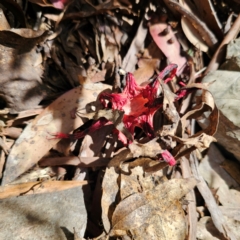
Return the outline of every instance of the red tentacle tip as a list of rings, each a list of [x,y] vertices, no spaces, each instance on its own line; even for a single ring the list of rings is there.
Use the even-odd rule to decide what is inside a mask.
[[[51,135],[51,137],[47,137],[48,140],[57,139],[69,138],[71,136],[68,134],[64,134],[66,133],[57,132],[59,133],[53,133],[55,134],[49,133],[47,134]]]
[[[175,159],[168,150],[164,150],[161,154],[162,157],[165,162],[166,162],[171,166],[172,166],[176,165],[176,161]]]

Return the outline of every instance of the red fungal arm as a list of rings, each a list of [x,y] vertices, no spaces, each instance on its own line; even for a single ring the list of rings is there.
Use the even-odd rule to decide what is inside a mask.
[[[168,150],[164,150],[161,154],[164,161],[168,163],[170,166],[174,166],[176,164],[176,160],[175,159]]]
[[[63,139],[69,138],[72,136],[69,134],[67,134],[59,132],[59,133],[50,134],[54,137],[48,139],[62,139],[65,138]]]
[[[88,128],[82,131],[79,131],[72,134],[59,133],[53,134],[53,139],[59,139],[66,138],[79,139],[84,137],[88,134],[93,132],[99,129],[104,126],[112,124],[113,123],[104,118],[100,118],[92,125]]]
[[[153,125],[153,117],[155,113],[158,109],[162,108],[162,95],[160,98],[158,95],[159,85],[161,84],[160,79],[166,83],[172,80],[176,73],[177,69],[177,64],[170,64],[161,72],[159,74],[157,78],[146,86],[139,86],[135,80],[133,74],[128,73],[126,77],[126,85],[122,93],[104,93],[100,94],[99,99],[102,104],[104,108],[111,108],[114,110],[119,110],[124,112],[123,119],[122,119],[124,126],[132,136],[132,140],[134,137],[134,131],[136,127],[140,128],[145,132],[146,136],[150,139],[154,138],[155,136]],[[55,138],[67,138],[78,139],[82,138],[86,135],[97,130],[106,125],[113,124],[112,122],[102,117],[96,121],[88,128],[82,131],[75,132],[74,134],[68,134],[60,133],[54,134]],[[176,164],[174,157],[166,150],[162,154],[162,159],[172,166]],[[123,142],[124,145],[130,144],[131,140],[124,135],[124,133],[115,129],[114,133],[118,135],[118,139]],[[186,90],[180,91],[175,100],[177,100],[183,97],[187,94]]]
[[[163,81],[164,79],[164,83],[167,83],[173,79],[173,77],[175,77],[177,70],[178,66],[175,64],[171,64],[167,66],[164,70],[159,73],[158,78],[162,79]],[[164,78],[167,77],[166,79]]]

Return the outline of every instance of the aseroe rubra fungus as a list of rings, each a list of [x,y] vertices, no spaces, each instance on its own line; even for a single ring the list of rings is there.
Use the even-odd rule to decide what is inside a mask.
[[[109,109],[116,110],[123,112],[123,116],[122,121],[125,127],[132,137],[132,139],[127,138],[122,132],[116,129],[115,132],[118,133],[119,138],[125,145],[130,144],[134,138],[134,133],[135,127],[141,128],[149,139],[155,138],[155,135],[153,125],[153,117],[156,111],[162,107],[163,96],[159,95],[160,79],[166,83],[172,80],[176,73],[177,69],[177,64],[169,64],[163,71],[158,74],[157,78],[146,86],[139,86],[136,82],[132,73],[128,73],[126,77],[126,85],[122,93],[100,93],[99,99],[105,109]],[[71,134],[58,133],[53,135],[57,138],[70,138],[78,139],[83,137],[87,134],[101,128],[103,126],[111,124],[115,124],[104,117],[101,117],[93,123],[90,127],[83,131]],[[162,154],[162,159],[170,165],[175,165],[176,162],[172,155],[165,149]]]

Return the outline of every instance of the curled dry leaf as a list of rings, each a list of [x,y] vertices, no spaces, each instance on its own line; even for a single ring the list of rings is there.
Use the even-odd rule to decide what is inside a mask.
[[[79,87],[71,90],[60,97],[51,104],[26,127],[21,135],[15,143],[8,157],[2,183],[4,185],[11,182],[38,162],[60,139],[49,139],[52,133],[61,132],[69,132],[79,127],[83,123],[81,119],[75,116],[71,116],[71,112],[78,108],[82,110],[82,112],[86,112],[86,106],[87,104],[96,100],[96,95],[97,95],[109,86],[102,84],[91,84],[91,88],[89,84],[87,86]]]
[[[207,52],[209,49],[208,45],[205,43],[198,31],[194,27],[191,22],[191,21],[186,18],[187,17],[182,17],[181,20],[181,24],[183,31],[190,43],[198,49],[204,52]]]
[[[203,22],[192,13],[190,12],[178,3],[177,2],[172,0],[168,0],[170,5],[175,9],[182,15],[190,21],[191,25],[195,28],[198,33],[199,37],[199,38],[197,39],[201,39],[211,48],[215,47],[214,46],[218,41],[214,35],[209,29],[205,23]],[[192,39],[196,40],[195,39],[194,33],[189,32],[187,33],[191,33],[186,36],[189,37],[189,38],[190,43]],[[193,45],[197,43],[196,42],[192,42]],[[201,40],[198,42],[200,43],[201,41]],[[190,30],[190,28],[187,29]]]
[[[212,5],[210,0],[205,0],[200,2],[195,0],[193,4],[191,1],[180,1],[180,4],[189,12],[192,17],[194,16],[201,21],[207,24],[208,28],[209,26],[213,32],[219,36],[219,39],[222,39],[223,35],[221,28],[221,23],[219,26],[219,22]],[[202,51],[207,52],[209,48],[209,47],[205,42],[202,36],[198,30],[198,28],[190,19],[191,17],[187,18],[185,14],[181,19],[181,24],[184,32],[188,39],[194,46],[198,48]]]

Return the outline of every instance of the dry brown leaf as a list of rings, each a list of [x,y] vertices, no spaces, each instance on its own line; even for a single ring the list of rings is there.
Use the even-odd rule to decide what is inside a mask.
[[[109,42],[108,41],[105,35],[106,34],[102,34],[100,37],[101,48],[103,53],[102,61],[105,62],[113,62],[115,58],[115,57],[118,53],[119,50],[117,45],[115,44],[117,43],[113,44]]]
[[[205,43],[200,34],[192,24],[190,20],[185,18],[186,17],[182,17],[181,20],[181,25],[184,33],[190,42],[194,46],[198,49],[204,52],[207,52],[209,49],[208,45]]]
[[[204,133],[203,133],[199,135],[194,135],[188,138],[179,138],[175,136],[171,136],[172,138],[173,139],[182,144],[189,146],[194,146],[201,151],[209,147],[212,142],[216,142],[217,140],[212,136],[210,136]]]
[[[116,204],[119,200],[118,198],[119,184],[117,180],[119,176],[120,168],[119,168],[122,164],[125,161],[131,158],[132,158],[132,154],[131,154],[129,149],[124,149],[118,154],[110,161],[103,180],[102,187],[103,191],[102,198],[102,219],[104,227],[107,233],[108,232],[109,232],[111,227],[110,220],[112,217],[113,212],[115,208]]]
[[[0,187],[0,199],[9,198],[9,197],[25,195],[26,194],[37,194],[51,192],[60,191],[80,186],[82,186],[88,183],[87,181],[45,181],[43,182],[30,182],[18,184],[9,185]]]
[[[204,131],[206,133],[210,135],[211,135],[215,134],[216,130],[217,130],[219,114],[216,106],[214,102],[214,99],[211,93],[207,90],[208,86],[208,85],[196,83],[192,84],[190,84],[185,88],[188,89],[202,89],[202,94],[200,97],[201,100],[199,100],[192,110],[188,111],[181,119],[182,125],[182,136],[184,135],[184,131],[187,124],[187,119],[197,119],[204,116],[203,113],[209,111],[210,109],[211,113],[209,119],[211,122],[208,126]]]
[[[102,199],[101,203],[102,211],[102,219],[104,228],[107,233],[109,232],[111,228],[111,224],[109,219],[111,219],[113,212],[115,208],[115,202],[117,201],[118,185],[117,181],[118,177],[118,175],[113,167],[106,169],[105,176],[103,180],[102,187]]]
[[[161,239],[165,240],[170,239],[175,239],[179,240],[184,239],[184,235],[186,235],[186,233],[182,229],[186,229],[185,220],[182,216],[181,214],[182,212],[182,208],[181,204],[177,203],[174,206],[174,211],[176,211],[175,215],[174,216],[170,214],[168,217],[166,213],[164,217],[162,217],[159,215],[154,215],[145,223],[140,227],[142,228],[135,229],[131,231],[132,234],[136,240],[149,239],[156,240]],[[169,230],[169,223],[166,227],[165,223],[167,222],[171,222],[174,229]],[[171,206],[168,210],[169,213],[173,210]],[[179,235],[174,235],[174,231],[178,232]],[[173,221],[173,217],[174,219],[175,223],[174,224]],[[176,224],[177,220],[179,224]]]
[[[209,91],[207,91],[207,85],[203,84],[196,83],[192,83],[182,88],[181,89],[179,94],[177,91],[176,95],[172,93],[166,84],[162,84],[162,87],[164,95],[163,105],[164,115],[169,122],[161,127],[157,132],[161,138],[162,148],[172,149],[172,153],[175,158],[178,159],[182,156],[184,156],[192,151],[197,148],[201,151],[209,147],[210,143],[217,140],[213,137],[217,129],[218,123],[218,110],[215,105],[213,97]],[[202,90],[197,92],[196,102],[194,106],[184,115],[180,119],[179,114],[174,104],[176,97],[182,94],[198,90]],[[189,131],[189,125],[191,119],[197,119],[201,117],[204,117],[208,119],[209,125],[202,130],[198,132],[193,135]],[[206,111],[208,115],[203,115]],[[183,102],[184,105],[185,98]]]
[[[8,136],[13,139],[17,139],[20,135],[22,132],[22,128],[10,127],[6,127],[8,128],[4,128],[2,131],[2,133],[4,136]]]
[[[147,30],[143,25],[143,21],[142,21],[139,26],[136,34],[126,55],[123,60],[122,67],[126,72],[133,72],[135,71],[135,67],[137,63],[137,57],[136,55],[142,50],[144,46],[144,42],[147,34]]]
[[[128,196],[132,193],[126,189],[132,189],[132,192],[135,193],[137,188],[141,188],[138,183],[139,183],[136,176],[131,177],[132,175],[128,176],[133,180],[131,182],[130,179],[126,179],[126,184],[130,187],[128,188],[124,184],[124,180],[126,176],[122,173],[122,181],[120,187],[118,180],[120,171],[123,173],[125,168],[129,166],[133,167],[133,168],[137,167],[139,170],[138,164],[140,164],[144,169],[149,167],[150,163],[157,163],[149,159],[145,159],[137,160],[130,164],[122,165],[124,161],[125,161],[133,156],[128,149],[122,151],[117,155],[110,161],[109,166],[106,170],[102,185],[103,194],[102,195],[102,217],[103,225],[106,231],[109,232],[111,227],[110,218],[111,220],[113,212],[115,209],[116,203],[120,201],[119,197],[124,198],[124,196]],[[118,196],[118,192],[121,187],[121,196]],[[142,185],[148,184],[148,181],[146,182],[142,182]],[[152,180],[149,176],[148,180]],[[134,186],[130,184],[133,182]],[[136,182],[133,181],[138,181]]]
[[[108,14],[110,10],[114,10],[119,9],[124,10],[128,13],[131,14],[132,12],[132,7],[131,3],[127,0],[120,1],[118,0],[114,0],[112,1],[108,1],[102,2],[97,5],[92,4],[90,1],[85,1],[86,3],[85,7],[80,9],[76,12],[72,12],[65,14],[63,20],[69,20],[67,19],[75,20],[85,18],[96,15],[101,14],[108,12]]]
[[[109,126],[105,126],[97,130],[96,131],[85,136],[82,142],[82,144],[80,148],[79,157],[81,160],[81,157],[90,157],[101,156],[101,150],[104,145],[106,140],[106,136],[110,134],[111,133],[113,129],[113,125],[107,125]],[[97,140],[97,141],[94,140],[98,139]]]
[[[141,227],[146,223],[148,223],[148,227],[150,227],[151,220],[156,214],[158,217],[160,221],[161,219],[162,227],[159,229],[155,229],[155,225],[151,225],[155,232],[157,232],[153,239],[160,239],[156,236],[160,235],[164,238],[160,238],[162,239],[184,239],[186,235],[185,217],[180,204],[179,204],[178,200],[189,192],[198,182],[193,178],[189,178],[187,179],[173,179],[157,186],[157,187],[152,190],[133,194],[123,200],[117,205],[116,209],[113,214],[112,223],[113,228],[110,234],[114,234],[114,230],[133,230],[137,231],[136,229]],[[170,221],[168,220],[173,219]]]
[[[139,68],[133,73],[137,83],[140,85],[143,83],[148,81],[153,75],[156,69],[158,69],[160,62],[160,60],[158,59],[152,59],[140,58],[138,61],[138,66]]]
[[[139,143],[135,141],[128,146],[132,154],[132,157],[141,157],[139,156],[146,157],[150,157],[154,158],[158,155],[162,153],[163,150],[160,145],[157,141],[159,139],[155,138],[150,141],[144,144]]]
[[[33,166],[60,140],[58,139],[50,139],[52,134],[60,132],[68,133],[79,127],[83,123],[80,118],[71,116],[71,112],[78,108],[82,110],[82,112],[86,111],[86,105],[91,102],[95,101],[98,93],[109,87],[103,84],[86,84],[86,85],[71,90],[60,97],[56,100],[39,115],[38,115],[34,121],[27,126],[16,142],[9,155],[7,161],[3,179],[2,182],[3,185],[9,183]]]
[[[141,192],[153,189],[157,184],[155,183],[160,180],[159,179],[160,174],[162,177],[162,173],[160,170],[159,172],[154,174],[155,175],[147,174],[146,175],[145,169],[149,167],[149,166],[153,166],[157,164],[158,162],[153,160],[149,158],[140,158],[133,161],[134,162],[126,163],[122,164],[121,168],[121,172],[120,176],[121,180],[120,185],[120,198],[123,199],[135,193]]]
[[[226,35],[213,56],[207,68],[204,73],[204,77],[205,76],[211,72],[212,72],[218,69],[220,65],[223,61],[225,57],[225,52],[226,46],[227,44],[238,36],[240,28],[240,15],[238,15],[238,16],[231,28]]]
[[[20,119],[21,119],[33,116],[40,114],[43,110],[43,107],[41,106],[36,107],[38,108],[26,110],[18,112],[18,114],[14,119],[10,120],[7,121],[7,126],[9,126],[9,127],[13,125],[14,125],[15,120]]]

